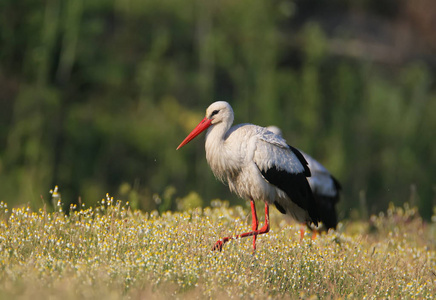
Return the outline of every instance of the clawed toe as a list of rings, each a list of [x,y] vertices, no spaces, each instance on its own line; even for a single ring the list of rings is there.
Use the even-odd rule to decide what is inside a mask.
[[[224,242],[222,240],[218,240],[215,244],[212,249],[214,251],[219,250],[217,251],[222,251],[222,249]]]

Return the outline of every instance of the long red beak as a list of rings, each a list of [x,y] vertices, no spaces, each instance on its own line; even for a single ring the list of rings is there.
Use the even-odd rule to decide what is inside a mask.
[[[180,149],[180,148],[188,143],[198,135],[206,129],[211,125],[211,120],[206,117],[192,130],[192,131],[182,142],[177,148],[176,150]]]

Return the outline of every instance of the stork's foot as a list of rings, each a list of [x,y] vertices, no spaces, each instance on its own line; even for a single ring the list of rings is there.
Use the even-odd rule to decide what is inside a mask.
[[[257,231],[258,223],[257,218],[255,210],[254,202],[255,201],[251,200],[252,201],[253,225],[252,224],[253,231],[248,232],[240,234],[239,234],[235,237],[226,237],[221,239],[216,242],[212,249],[212,251],[217,250],[221,251],[224,244],[225,243],[232,239],[237,239],[252,236],[254,236],[253,241],[253,251],[255,251],[256,247],[256,239],[257,235],[262,234],[268,233],[270,229],[269,222],[269,207],[267,203],[265,203],[265,223],[261,229]]]
[[[222,251],[223,244],[224,244],[222,240],[218,240],[215,244],[212,249],[214,251],[219,250],[217,251]]]
[[[221,239],[216,242],[212,249],[214,251],[219,250],[217,251],[222,251],[222,246],[223,248],[224,243],[228,242],[231,239],[227,237],[222,239]]]

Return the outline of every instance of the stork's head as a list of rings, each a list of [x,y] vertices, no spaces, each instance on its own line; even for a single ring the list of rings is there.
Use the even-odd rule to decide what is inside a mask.
[[[276,126],[272,125],[267,127],[266,128],[266,129],[275,134],[281,137],[282,137],[282,132],[280,128]]]
[[[230,127],[233,122],[234,116],[232,108],[228,102],[222,101],[218,101],[213,103],[207,108],[205,117],[193,130],[183,141],[177,148],[177,150],[189,142],[193,139],[198,135],[209,127],[223,122],[226,126]]]
[[[229,103],[228,103],[224,101],[218,101],[213,103],[207,108],[205,118],[206,119],[210,120],[212,126],[213,125],[222,122],[229,123],[233,123],[233,116],[234,116],[232,108]]]

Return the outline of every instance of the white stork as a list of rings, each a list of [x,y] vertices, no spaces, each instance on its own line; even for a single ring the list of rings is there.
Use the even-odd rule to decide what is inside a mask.
[[[257,235],[269,232],[269,205],[274,204],[281,213],[290,215],[299,222],[312,223],[316,226],[320,220],[316,204],[306,177],[311,175],[306,161],[298,150],[288,145],[284,139],[263,127],[250,124],[242,124],[231,127],[234,119],[233,110],[227,102],[219,101],[213,103],[207,108],[205,117],[183,141],[176,149],[179,149],[193,139],[203,131],[207,129],[205,147],[207,160],[215,176],[222,181],[228,183],[230,190],[242,198],[250,199],[252,214],[252,231],[237,235],[236,238],[254,236],[253,247],[255,251]],[[263,200],[265,204],[265,225],[259,230],[254,200]],[[221,251],[223,244],[235,237],[226,237],[217,241],[213,248]]]
[[[306,161],[311,172],[311,177],[307,178],[309,183],[317,205],[320,219],[327,231],[329,228],[336,229],[337,223],[337,216],[335,206],[338,202],[340,198],[340,194],[341,186],[338,180],[330,174],[330,172],[320,163],[309,155],[300,150]],[[283,136],[281,130],[275,126],[268,126],[267,129],[279,136]]]

